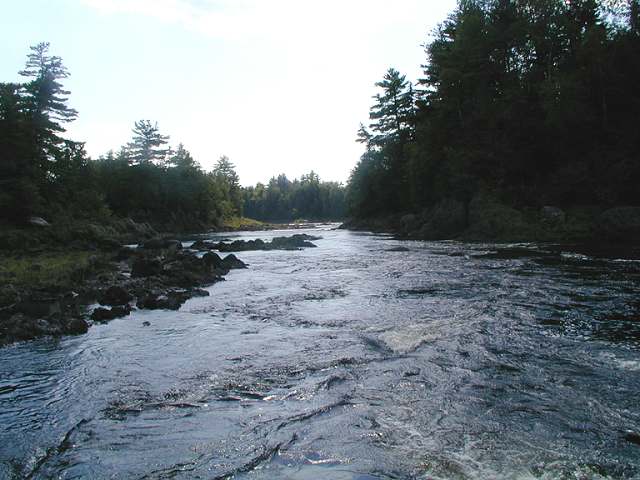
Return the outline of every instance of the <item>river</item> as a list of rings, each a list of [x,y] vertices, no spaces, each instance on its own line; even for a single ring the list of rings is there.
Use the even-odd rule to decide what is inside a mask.
[[[387,236],[334,230],[328,227],[301,232],[322,235],[315,249],[238,253],[251,267],[230,272],[225,281],[208,287],[211,296],[191,299],[178,311],[135,311],[128,317],[91,328],[87,335],[24,342],[0,349],[0,478],[177,479],[489,479],[640,479],[640,338],[640,261],[624,257],[604,258],[548,246],[399,241]],[[233,233],[233,238],[269,238],[284,232]]]

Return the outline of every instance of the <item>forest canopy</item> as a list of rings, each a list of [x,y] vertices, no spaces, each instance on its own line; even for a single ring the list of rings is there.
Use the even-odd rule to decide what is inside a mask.
[[[421,210],[449,198],[467,203],[477,195],[488,193],[513,206],[640,204],[637,186],[640,182],[640,129],[637,122],[640,109],[640,2],[600,2],[593,0],[461,0],[453,13],[434,31],[432,40],[426,44],[422,78],[414,86],[399,72],[390,68],[381,81],[370,112],[370,123],[360,128],[357,139],[367,147],[349,180],[349,208],[357,218]]]
[[[242,188],[234,165],[228,157],[221,156],[211,171],[206,172],[181,142],[174,149],[170,144],[170,137],[162,132],[157,123],[147,119],[136,121],[132,127],[131,140],[115,151],[110,151],[96,160],[89,158],[82,143],[64,138],[65,124],[74,120],[79,113],[68,105],[69,92],[63,88],[63,82],[69,75],[60,57],[49,55],[49,43],[41,43],[31,48],[24,70],[19,73],[26,79],[23,83],[0,83],[0,209],[2,220],[21,225],[35,215],[57,220],[106,220],[113,216],[150,223],[160,229],[181,230],[196,230],[219,226],[225,219],[249,213],[257,219],[288,221],[301,217],[316,219],[339,219],[344,213],[344,187],[340,184],[322,182],[313,171],[299,180],[278,182],[246,188]]]

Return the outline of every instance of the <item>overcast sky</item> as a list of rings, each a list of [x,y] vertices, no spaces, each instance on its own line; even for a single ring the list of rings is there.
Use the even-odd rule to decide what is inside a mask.
[[[162,133],[170,135],[173,146],[181,141],[208,170],[220,155],[225,154],[235,163],[243,185],[264,181],[281,172],[292,178],[314,169],[325,180],[345,181],[363,150],[354,140],[359,123],[367,121],[375,84],[392,65],[413,80],[419,77],[425,57],[422,46],[435,26],[455,7],[455,1],[408,0],[3,0],[0,34],[0,82],[17,80],[30,46],[42,41],[51,42],[51,53],[62,57],[72,76],[65,83],[71,92],[70,105],[79,111],[79,119],[69,126],[69,137],[84,142],[92,158],[127,143],[135,119],[156,120]]]

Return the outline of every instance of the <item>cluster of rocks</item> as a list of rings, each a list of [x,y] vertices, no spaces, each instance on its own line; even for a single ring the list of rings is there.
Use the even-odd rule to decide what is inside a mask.
[[[216,243],[208,241],[200,240],[196,241],[190,248],[201,251],[208,250],[217,250],[221,252],[255,251],[258,250],[299,250],[303,248],[312,248],[317,246],[311,242],[322,238],[306,234],[295,234],[287,237],[275,237],[271,241],[266,242],[260,239],[250,240],[237,240],[230,242],[221,241]]]
[[[73,292],[61,295],[54,292],[43,290],[31,292],[27,295],[14,289],[10,284],[2,287],[0,294],[1,305],[0,310],[0,345],[18,340],[26,340],[45,335],[80,334],[87,332],[89,324],[82,317],[82,310],[79,300],[79,295]]]
[[[19,292],[11,286],[5,286],[0,291],[0,344],[30,339],[45,335],[80,334],[87,331],[91,323],[101,323],[129,315],[133,309],[164,309],[177,310],[191,297],[210,295],[200,287],[220,281],[232,269],[246,268],[248,266],[232,254],[222,257],[210,251],[203,255],[183,248],[178,240],[157,238],[142,243],[136,248],[122,247],[113,257],[113,269],[87,281],[73,292],[32,291],[28,292]],[[88,305],[96,303],[100,304],[89,313]]]

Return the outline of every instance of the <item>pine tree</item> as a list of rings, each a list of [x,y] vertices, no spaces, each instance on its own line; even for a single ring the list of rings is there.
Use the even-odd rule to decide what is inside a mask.
[[[138,164],[152,163],[155,161],[162,164],[171,151],[167,146],[169,137],[159,133],[158,123],[152,124],[150,120],[141,120],[135,122],[133,130],[133,136],[132,140],[127,146],[128,157],[130,162]]]
[[[391,142],[400,142],[407,139],[411,136],[411,127],[413,123],[413,97],[411,84],[407,81],[405,76],[400,74],[397,70],[390,68],[384,76],[382,80],[374,85],[384,90],[373,97],[376,103],[371,107],[370,118],[373,122],[369,126],[375,133],[371,140],[374,145],[383,146]]]
[[[181,142],[166,163],[173,167],[186,169],[187,168],[200,168],[198,163],[194,159],[191,154],[184,146]]]
[[[235,170],[234,164],[230,161],[228,157],[223,155],[218,160],[213,170],[213,174],[226,192],[231,204],[226,215],[242,215],[242,193],[239,181],[239,177]]]
[[[44,42],[30,48],[32,52],[28,55],[25,68],[21,71],[19,75],[33,79],[23,85],[23,96],[24,108],[30,118],[35,146],[40,149],[40,153],[47,155],[53,154],[52,150],[64,141],[58,134],[66,131],[61,124],[73,121],[77,116],[77,111],[66,104],[70,92],[64,89],[60,81],[68,77],[68,72],[64,66],[60,57],[48,55],[49,43]]]

